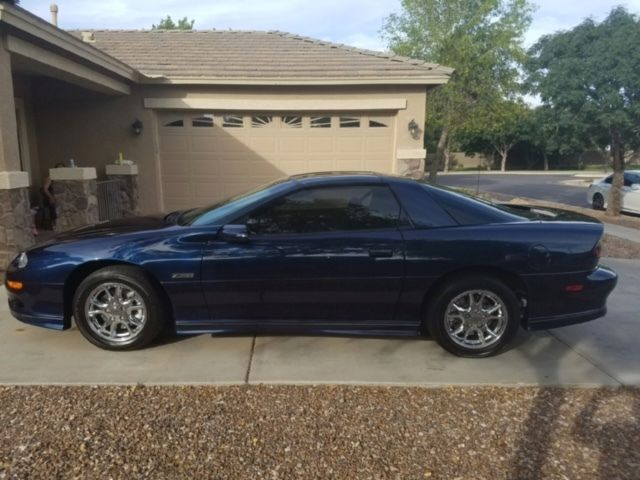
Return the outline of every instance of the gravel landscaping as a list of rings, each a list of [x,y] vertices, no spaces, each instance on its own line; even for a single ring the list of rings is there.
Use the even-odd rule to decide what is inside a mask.
[[[602,242],[603,250],[602,255],[608,257],[626,259],[640,259],[640,243],[624,239],[611,235],[605,234]]]
[[[237,479],[276,478],[521,479],[637,479],[640,465],[640,389],[482,388],[427,388],[326,386],[123,387],[0,387],[0,479],[9,478],[224,478]]]

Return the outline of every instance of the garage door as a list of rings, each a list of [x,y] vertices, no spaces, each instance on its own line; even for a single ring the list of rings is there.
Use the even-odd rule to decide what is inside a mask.
[[[292,112],[287,114],[203,112],[188,111],[184,112],[158,112],[164,210],[168,211],[203,205],[220,200],[282,177],[300,173],[338,170],[391,172],[393,155],[394,116],[363,113],[341,114],[304,114]]]

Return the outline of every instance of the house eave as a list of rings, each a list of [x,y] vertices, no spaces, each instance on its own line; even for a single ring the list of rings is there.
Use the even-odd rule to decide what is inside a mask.
[[[446,84],[450,77],[446,74],[420,77],[369,77],[347,78],[343,77],[329,78],[307,77],[290,78],[282,77],[274,78],[236,77],[232,78],[210,77],[177,77],[155,76],[141,76],[140,83],[145,84],[176,85],[227,85],[266,86],[327,86],[370,85],[419,85],[434,86]]]
[[[129,95],[131,90],[128,83],[102,73],[98,70],[74,61],[65,56],[61,55],[20,38],[9,35],[4,39],[7,50],[13,54],[26,59],[33,65],[34,71],[41,71],[48,75],[88,89],[111,95]]]
[[[83,60],[121,78],[134,82],[138,80],[139,74],[135,69],[65,31],[20,8],[0,3],[0,26],[4,25],[30,38],[35,39],[41,43],[52,47]]]

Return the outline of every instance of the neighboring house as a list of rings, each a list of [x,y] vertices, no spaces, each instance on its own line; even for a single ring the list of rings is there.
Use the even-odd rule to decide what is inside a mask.
[[[8,243],[5,230],[21,230],[27,192],[33,202],[49,168],[73,158],[79,166],[95,166],[100,177],[121,152],[139,165],[140,209],[143,213],[191,207],[213,202],[281,177],[302,172],[336,170],[367,170],[421,176],[425,157],[422,133],[428,89],[447,82],[452,69],[384,53],[366,51],[280,32],[226,31],[116,31],[66,32],[18,7],[0,2],[0,200],[4,203],[0,245]],[[10,231],[19,237],[10,251],[29,241],[29,234]],[[139,119],[140,134],[133,133],[132,126]]]

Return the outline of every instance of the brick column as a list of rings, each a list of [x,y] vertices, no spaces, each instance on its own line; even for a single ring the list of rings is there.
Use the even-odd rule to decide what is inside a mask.
[[[20,251],[34,244],[34,238],[32,232],[32,216],[30,210],[28,190],[29,184],[29,173],[21,171],[13,86],[10,57],[9,52],[4,48],[4,44],[0,40],[0,270],[4,270],[13,257]]]
[[[55,230],[60,232],[99,222],[97,197],[96,168],[84,168],[54,168],[49,170],[51,180],[53,181],[58,217]]]
[[[107,165],[105,169],[107,178],[111,180],[117,180],[120,186],[118,199],[119,205],[119,209],[125,217],[135,216],[139,215],[139,200],[138,177],[138,169],[137,165]]]

